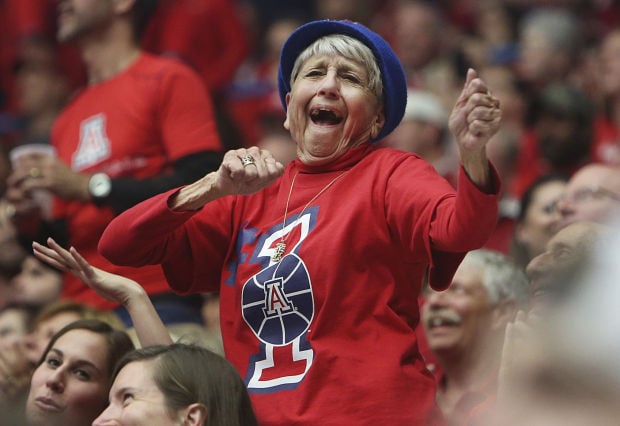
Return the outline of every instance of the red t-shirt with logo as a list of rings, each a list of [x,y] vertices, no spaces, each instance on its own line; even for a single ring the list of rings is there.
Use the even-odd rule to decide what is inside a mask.
[[[426,162],[413,154],[365,145],[350,151],[335,163],[320,168],[304,166],[299,160],[289,163],[281,179],[254,195],[224,197],[208,204],[197,212],[172,212],[166,204],[173,191],[151,198],[119,215],[104,232],[99,248],[111,261],[137,266],[161,262],[173,289],[181,294],[220,290],[221,326],[226,355],[244,378],[261,425],[442,425],[435,402],[435,382],[418,350],[415,328],[419,321],[418,299],[423,276],[429,263],[442,273],[431,272],[434,287],[447,286],[465,251],[482,246],[492,231],[497,217],[497,194],[480,193],[461,170],[458,192]],[[272,259],[277,244],[283,237],[287,246],[284,256],[278,263]],[[283,216],[288,202],[288,214],[283,225]]]
[[[222,150],[216,130],[211,102],[204,84],[195,72],[179,62],[143,53],[129,68],[116,76],[100,83],[89,86],[75,97],[63,111],[53,127],[52,142],[61,158],[75,171],[87,173],[104,172],[113,177],[149,178],[164,173],[170,169],[172,162],[186,155],[205,150]],[[154,266],[139,269],[115,266],[98,254],[97,244],[101,234],[114,215],[111,209],[81,202],[55,199],[55,217],[66,217],[71,244],[94,266],[131,278],[141,283],[149,294],[167,292],[169,288],[160,267]],[[62,296],[100,307],[114,307],[72,275],[67,274]]]

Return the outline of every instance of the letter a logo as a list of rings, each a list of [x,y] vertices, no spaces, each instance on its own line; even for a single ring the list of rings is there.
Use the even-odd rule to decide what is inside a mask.
[[[264,312],[266,317],[271,317],[276,316],[291,310],[291,305],[282,289],[282,278],[278,277],[277,278],[264,283],[264,287],[266,295],[265,300],[265,307]]]
[[[100,162],[106,159],[110,156],[110,143],[106,133],[105,124],[106,122],[104,114],[98,114],[83,121],[80,127],[80,138],[77,150],[73,155],[72,164],[74,170],[82,170]]]

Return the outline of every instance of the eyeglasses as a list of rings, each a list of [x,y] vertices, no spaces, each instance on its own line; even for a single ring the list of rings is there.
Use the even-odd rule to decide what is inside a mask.
[[[559,201],[570,201],[574,203],[579,204],[596,199],[600,199],[607,198],[620,203],[620,195],[610,190],[603,188],[599,186],[591,186],[578,189],[570,194],[565,194]]]

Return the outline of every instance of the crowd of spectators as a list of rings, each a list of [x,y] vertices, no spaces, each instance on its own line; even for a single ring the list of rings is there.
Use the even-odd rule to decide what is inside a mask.
[[[620,85],[616,83],[615,46],[620,38],[613,30],[620,19],[619,7],[613,2],[590,2],[575,0],[538,0],[433,1],[297,1],[284,4],[263,0],[176,1],[162,0],[142,39],[144,50],[179,59],[199,71],[213,98],[220,134],[226,147],[249,146],[265,142],[277,152],[280,146],[282,159],[292,159],[290,147],[281,136],[283,115],[275,87],[279,48],[292,29],[304,22],[319,18],[350,19],[365,24],[390,41],[403,63],[411,89],[426,92],[439,100],[446,111],[451,109],[467,68],[475,67],[502,101],[504,130],[497,139],[498,149],[514,157],[503,188],[508,195],[518,197],[535,178],[552,170],[570,172],[586,161],[616,162],[614,100]],[[57,43],[55,39],[55,2],[44,0],[11,1],[3,0],[0,4],[5,31],[0,62],[2,133],[7,145],[46,140],[55,117],[72,93],[84,85],[87,74],[75,46]],[[574,129],[563,128],[563,118],[573,124]]]
[[[444,293],[426,293],[419,301],[426,311],[423,324],[431,333],[426,352],[428,364],[438,383],[438,401],[450,425],[465,424],[493,425],[497,414],[492,408],[498,398],[501,406],[515,407],[500,398],[511,394],[519,405],[519,382],[510,382],[517,391],[503,381],[520,368],[532,374],[542,356],[533,349],[535,361],[514,360],[517,332],[527,334],[551,307],[537,303],[564,292],[561,282],[574,280],[577,269],[590,265],[588,255],[613,226],[620,211],[620,3],[611,1],[558,0],[384,0],[161,0],[139,41],[142,51],[177,60],[197,73],[210,97],[213,119],[223,150],[255,146],[269,150],[283,165],[295,158],[297,148],[283,125],[285,117],[277,86],[280,48],[290,33],[301,24],[316,19],[345,19],[360,22],[382,35],[391,44],[403,64],[408,84],[408,103],[402,123],[380,145],[412,152],[428,161],[454,186],[459,166],[448,126],[449,114],[463,86],[468,68],[474,68],[501,103],[503,125],[486,149],[502,181],[498,224],[483,250],[465,260],[454,282],[474,276],[478,300],[474,314],[458,306],[468,293],[461,282]],[[133,333],[131,325],[114,306],[101,301],[90,307],[84,300],[104,300],[97,296],[65,301],[62,289],[68,275],[30,255],[34,237],[14,224],[15,207],[4,198],[11,171],[10,150],[22,145],[51,143],[54,124],[67,105],[93,82],[79,46],[57,42],[57,5],[70,2],[46,0],[0,0],[0,159],[0,407],[23,395],[47,341],[60,329],[75,319],[96,318]],[[190,324],[169,329],[174,339],[192,335],[192,341],[222,354],[218,294],[210,293],[199,297],[200,331]],[[529,307],[517,296],[502,293],[478,275],[490,261],[483,256],[501,256],[497,262],[516,268],[529,279]],[[452,347],[445,336],[460,327],[469,327],[479,334]],[[483,395],[484,401],[463,404],[463,396]],[[521,277],[516,274],[501,277],[521,286]],[[489,411],[477,413],[480,403]],[[475,326],[466,325],[471,314]]]

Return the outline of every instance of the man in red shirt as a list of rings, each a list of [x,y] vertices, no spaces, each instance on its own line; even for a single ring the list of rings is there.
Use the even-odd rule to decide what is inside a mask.
[[[54,124],[51,141],[57,152],[57,157],[27,156],[21,159],[9,180],[9,197],[15,208],[17,220],[23,225],[27,222],[31,231],[42,229],[32,224],[36,212],[28,198],[32,190],[43,189],[55,194],[53,220],[39,236],[56,235],[65,230],[70,245],[74,246],[94,265],[129,277],[143,283],[165,322],[200,321],[200,301],[173,296],[159,266],[137,269],[114,266],[98,254],[96,248],[100,235],[114,216],[142,200],[173,187],[192,181],[217,167],[221,159],[221,144],[217,133],[209,95],[199,75],[188,67],[174,60],[157,57],[142,51],[138,41],[158,1],[138,0],[123,2],[108,0],[64,0],[58,2],[58,41],[78,45],[88,71],[89,84],[70,101]],[[68,274],[65,279],[63,297],[105,308],[116,308],[115,304],[103,300],[81,282]]]

